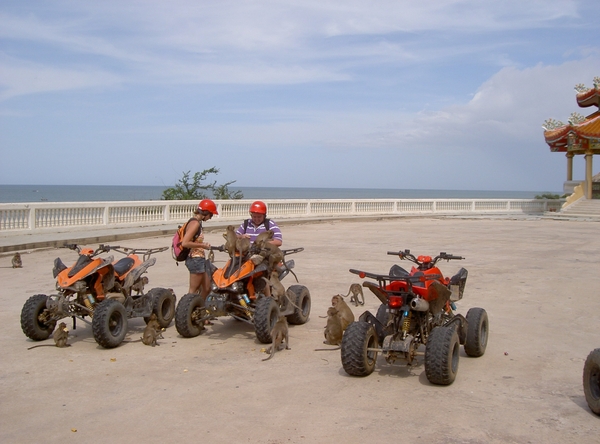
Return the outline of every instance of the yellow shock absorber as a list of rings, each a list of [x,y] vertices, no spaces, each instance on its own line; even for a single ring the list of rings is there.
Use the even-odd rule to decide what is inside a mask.
[[[244,310],[247,317],[250,318],[251,318],[251,313],[247,308],[248,306],[246,300],[244,300],[248,297],[245,295],[240,295],[239,298],[240,305],[241,305],[246,309]],[[245,296],[247,297],[244,297]]]
[[[412,313],[410,310],[407,315],[404,318],[402,326],[402,330],[404,333],[408,333],[410,329],[410,328]]]
[[[90,316],[93,316],[93,303],[95,302],[93,296],[90,294],[89,294],[83,297],[84,306],[85,305],[91,311]]]

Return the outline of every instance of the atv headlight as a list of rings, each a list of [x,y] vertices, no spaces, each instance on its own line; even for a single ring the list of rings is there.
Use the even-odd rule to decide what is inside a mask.
[[[234,282],[231,286],[232,290],[237,293],[239,293],[243,291],[244,287],[242,283],[240,282]]]

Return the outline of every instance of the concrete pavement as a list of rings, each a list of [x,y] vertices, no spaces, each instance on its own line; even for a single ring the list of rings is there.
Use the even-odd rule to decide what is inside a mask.
[[[295,257],[297,278],[312,292],[312,312],[308,324],[290,327],[290,350],[280,352],[267,362],[251,326],[221,317],[198,338],[180,338],[173,325],[166,330],[160,347],[147,347],[138,342],[145,322],[131,319],[127,342],[109,351],[96,345],[90,327],[79,321],[68,348],[45,347],[27,350],[33,344],[21,331],[19,320],[22,304],[33,294],[53,292],[52,261],[59,255],[66,264],[76,259],[72,250],[48,248],[23,252],[24,269],[10,269],[10,254],[0,255],[0,314],[2,358],[0,362],[0,442],[171,442],[197,440],[211,442],[288,443],[368,442],[469,443],[595,443],[600,432],[600,418],[589,412],[582,391],[582,366],[589,351],[600,346],[600,239],[597,222],[520,219],[399,218],[284,225],[284,248],[305,247]],[[488,349],[482,358],[469,358],[461,351],[457,380],[448,387],[432,386],[426,379],[421,358],[413,368],[379,359],[374,374],[363,378],[349,377],[341,366],[339,351],[315,352],[314,348],[322,347],[324,316],[333,294],[346,293],[350,284],[361,280],[347,270],[352,267],[385,274],[392,263],[410,266],[385,252],[409,248],[415,254],[434,255],[442,251],[466,257],[464,261],[441,262],[440,269],[450,276],[462,266],[470,270],[464,298],[457,303],[460,314],[475,306],[486,308],[491,323]],[[188,272],[184,266],[176,266],[168,251],[158,254],[156,265],[149,269],[150,287],[172,287],[179,300],[187,289]],[[118,241],[123,246],[145,248],[167,246],[170,235]],[[352,307],[357,317],[364,310],[376,311],[380,301],[365,288],[365,307]],[[222,244],[222,228],[206,226],[208,242]],[[224,264],[225,255],[217,252],[217,266]],[[291,274],[284,281],[285,287],[295,283]]]

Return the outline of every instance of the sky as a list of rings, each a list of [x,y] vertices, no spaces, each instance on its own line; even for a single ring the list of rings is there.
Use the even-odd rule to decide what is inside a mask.
[[[564,153],[551,153],[544,140],[542,124],[550,117],[565,122],[573,111],[587,116],[597,109],[577,107],[574,85],[593,86],[593,78],[600,75],[600,41],[598,37],[599,0],[367,0],[143,1],[1,0],[0,11],[0,184],[89,185],[174,185],[184,173],[217,167],[217,183],[235,181],[234,187],[293,187],[561,191],[567,174]],[[579,155],[574,162],[574,179],[585,179],[585,163]]]

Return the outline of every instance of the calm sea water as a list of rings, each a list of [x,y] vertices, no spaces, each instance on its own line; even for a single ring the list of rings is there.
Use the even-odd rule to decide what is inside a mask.
[[[309,188],[242,187],[230,189],[242,191],[245,199],[336,199],[401,198],[408,199],[431,198],[518,198],[529,199],[548,191],[545,191],[437,190],[399,189],[326,188]],[[0,203],[47,202],[129,201],[160,200],[165,186],[97,186],[91,185],[73,186],[51,185],[0,185]],[[561,192],[551,192],[556,195]]]

